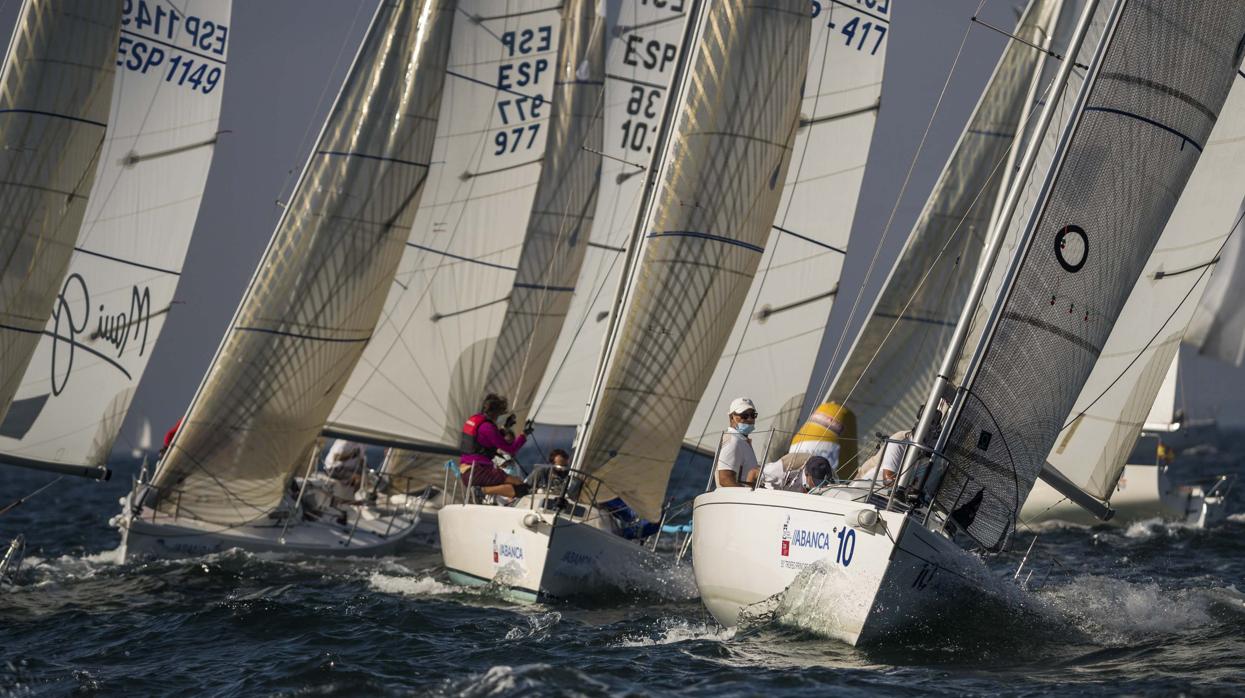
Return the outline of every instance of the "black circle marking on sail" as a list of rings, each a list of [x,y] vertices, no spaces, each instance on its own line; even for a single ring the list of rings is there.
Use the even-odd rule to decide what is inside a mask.
[[[1060,230],[1055,237],[1054,244],[1055,255],[1059,263],[1067,272],[1074,273],[1079,272],[1087,260],[1089,247],[1088,238],[1084,230],[1077,225],[1069,224]],[[1075,235],[1080,238],[1082,245],[1082,251],[1079,259],[1075,261],[1069,261],[1065,256],[1066,241],[1069,235]]]

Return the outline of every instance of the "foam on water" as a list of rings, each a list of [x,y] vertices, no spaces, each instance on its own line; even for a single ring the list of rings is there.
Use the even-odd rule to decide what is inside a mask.
[[[442,595],[463,592],[465,588],[450,585],[426,575],[420,577],[398,576],[374,571],[369,577],[369,586],[374,590],[382,593],[413,597],[420,597]]]
[[[1067,622],[1100,644],[1122,644],[1141,640],[1181,635],[1221,623],[1224,619],[1220,609],[1235,606],[1239,613],[1245,613],[1245,597],[1231,587],[1201,588],[1165,588],[1156,583],[1135,583],[1099,575],[1082,575],[1072,579],[1067,583],[1051,587],[1036,594],[1053,612],[1055,618]],[[1238,614],[1234,622],[1241,621]]]
[[[649,647],[696,641],[705,641],[724,642],[735,638],[736,630],[726,629],[714,624],[698,623],[679,618],[662,618],[652,627],[642,632],[627,634],[611,645],[619,648]]]

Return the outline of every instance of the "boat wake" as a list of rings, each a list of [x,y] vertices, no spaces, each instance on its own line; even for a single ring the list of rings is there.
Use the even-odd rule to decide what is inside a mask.
[[[468,588],[451,585],[436,579],[429,575],[417,577],[389,574],[382,572],[373,572],[369,578],[369,585],[371,589],[380,593],[410,597],[425,597],[464,593]]]

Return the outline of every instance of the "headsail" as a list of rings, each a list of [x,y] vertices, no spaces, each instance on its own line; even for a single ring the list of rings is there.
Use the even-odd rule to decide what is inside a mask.
[[[1076,117],[1062,139],[1060,155],[1046,178],[1042,202],[1028,222],[1022,246],[1014,258],[954,406],[942,444],[951,463],[934,495],[940,506],[985,548],[998,549],[1009,541],[1017,512],[1036,478],[1199,157],[1240,64],[1240,38],[1245,32],[1245,6],[1227,1],[1186,4],[1134,0],[1103,5],[1111,18],[1078,102]]]
[[[582,418],[613,306],[614,294],[625,266],[625,253],[635,222],[655,144],[665,124],[666,100],[672,78],[685,53],[683,42],[689,3],[651,3],[640,0],[626,0],[619,4],[617,14],[608,16],[603,121],[603,156],[591,234],[565,322],[536,398],[534,418],[544,424],[574,426]]]
[[[649,199],[634,231],[630,265],[603,356],[591,404],[580,433],[574,464],[577,469],[596,474],[641,514],[655,519],[660,515],[666,482],[693,413],[735,323],[763,252],[778,205],[798,123],[799,93],[807,65],[810,29],[806,6],[799,2],[717,1],[697,4],[695,44],[678,96],[679,114],[671,126]]]
[[[1204,294],[1190,323],[1184,342],[1198,349],[1199,353],[1239,367],[1245,359],[1245,305],[1239,301],[1245,297],[1245,257],[1242,253],[1242,239],[1245,234],[1245,201],[1243,199],[1236,221],[1236,227],[1231,238],[1220,254]]]
[[[856,416],[858,439],[868,442],[877,431],[888,435],[910,427],[931,386],[941,350],[947,343],[964,303],[992,222],[995,206],[1009,180],[1008,159],[1017,155],[1026,120],[1039,85],[1045,54],[1015,39],[1007,44],[992,76],[892,270],[825,399],[847,408]],[[1031,0],[1014,32],[1021,41],[1048,47],[1063,0]],[[842,473],[849,476],[859,463],[841,462]]]
[[[245,523],[266,516],[279,505],[291,473],[300,468],[376,324],[426,181],[442,93],[454,3],[450,0],[404,0],[381,3],[268,247],[180,429],[153,482],[161,510],[224,525]]]
[[[814,5],[810,52],[801,106],[800,125],[793,148],[791,165],[773,228],[743,308],[685,437],[686,446],[703,451],[715,451],[732,399],[745,394],[758,405],[757,433],[774,432],[757,438],[758,455],[765,441],[780,456],[791,440],[837,290],[881,98],[882,81],[893,3]]]
[[[572,105],[552,103],[555,80],[562,80],[559,59],[561,3],[556,0],[518,0],[500,5],[490,0],[460,0],[455,18],[446,81],[446,99],[442,102],[427,193],[414,219],[380,322],[333,411],[325,432],[408,449],[456,454],[463,420],[478,408],[506,314],[543,168],[544,157],[553,112]],[[588,93],[569,86],[558,95],[578,98]]]
[[[174,7],[166,0],[147,0],[141,11],[139,2],[125,3],[108,127],[85,218],[50,320],[6,418],[0,424],[0,458],[58,472],[102,472],[133,395],[173,304],[180,271],[196,220],[215,146],[228,54],[231,0],[193,0]]]
[[[1141,429],[1168,431],[1175,420],[1178,346],[1210,275],[1212,263],[1237,220],[1240,183],[1245,180],[1245,92],[1239,83],[1231,92],[1190,179],[1124,307],[1049,456],[1049,462],[1075,485],[1101,500],[1110,498]]]
[[[71,0],[25,0],[0,75],[0,208],[5,214],[0,229],[0,420],[4,417],[43,334],[65,274],[86,209],[106,129],[121,18],[121,0],[82,2]]]

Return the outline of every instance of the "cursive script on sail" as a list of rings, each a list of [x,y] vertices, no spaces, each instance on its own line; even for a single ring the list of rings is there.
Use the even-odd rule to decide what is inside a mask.
[[[121,364],[101,350],[79,341],[79,336],[92,325],[90,291],[84,278],[78,272],[68,275],[57,300],[52,317],[50,364],[52,389],[54,395],[59,395],[65,388],[72,373],[76,349],[82,349],[102,359],[128,377],[128,373]],[[103,304],[98,305],[97,315],[94,319],[95,328],[86,339],[93,343],[101,338],[111,346],[116,358],[121,358],[132,339],[138,343],[138,355],[142,356],[145,352],[152,313],[149,287],[132,286],[127,312],[109,312]]]

